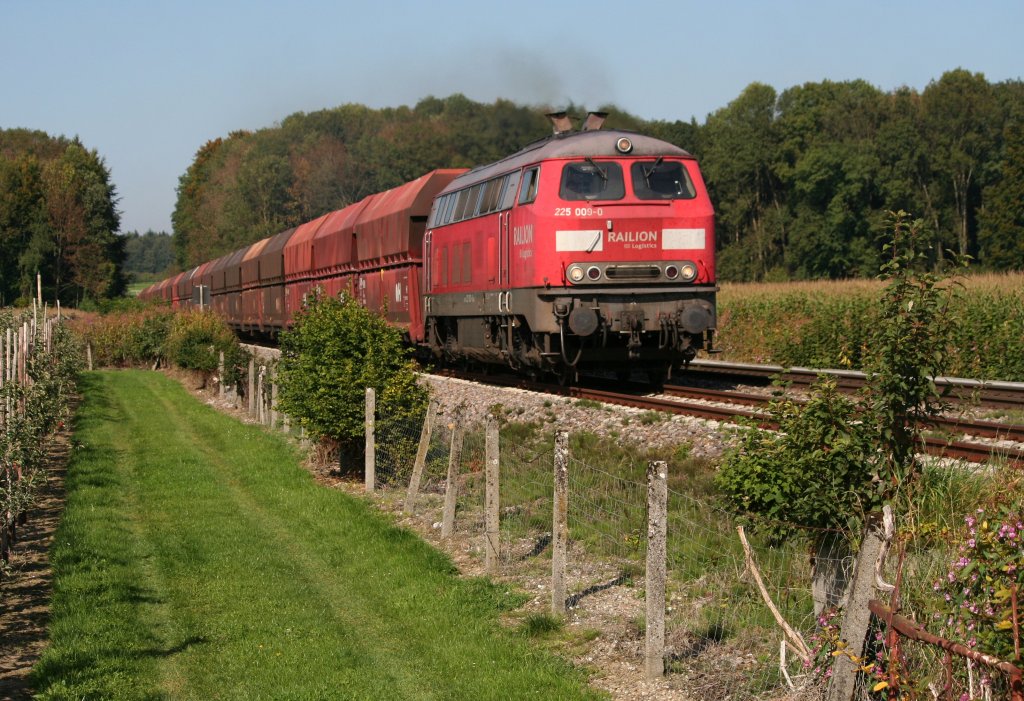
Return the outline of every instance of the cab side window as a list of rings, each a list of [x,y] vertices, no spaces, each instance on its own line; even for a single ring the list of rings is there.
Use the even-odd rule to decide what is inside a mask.
[[[521,205],[531,203],[536,199],[539,180],[539,167],[533,167],[524,172],[518,203]]]

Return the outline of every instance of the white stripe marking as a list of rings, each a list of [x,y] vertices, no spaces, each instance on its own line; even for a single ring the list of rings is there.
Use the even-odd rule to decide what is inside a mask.
[[[663,250],[693,250],[704,249],[706,245],[706,236],[705,229],[701,228],[699,229],[664,229],[663,234]]]
[[[570,231],[556,231],[556,251],[564,251],[568,252],[575,251],[603,251],[604,235],[603,230],[572,230]]]

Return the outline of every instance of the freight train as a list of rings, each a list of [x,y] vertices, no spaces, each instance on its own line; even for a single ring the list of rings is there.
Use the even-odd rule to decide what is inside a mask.
[[[555,133],[499,161],[468,170],[437,170],[154,284],[140,293],[141,298],[163,300],[175,307],[210,306],[240,332],[273,336],[287,327],[314,287],[329,295],[349,294],[405,332],[410,343],[439,362],[471,361],[505,365],[532,376],[548,372],[566,380],[594,368],[627,376],[636,368],[659,380],[712,346],[716,327],[714,211],[695,158],[667,142],[632,132],[602,129],[605,114],[591,113],[578,131],[564,113],[550,115]]]

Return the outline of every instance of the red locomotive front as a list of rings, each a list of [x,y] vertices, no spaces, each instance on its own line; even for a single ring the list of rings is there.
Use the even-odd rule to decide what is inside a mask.
[[[660,378],[673,366],[687,363],[701,349],[710,349],[715,325],[714,212],[696,161],[688,153],[666,142],[633,133],[599,130],[591,118],[588,129],[577,133],[564,129],[510,157],[460,176],[437,198],[428,226],[425,285],[428,341],[438,357],[465,357],[569,375],[584,367],[609,368],[623,372],[639,367]]]

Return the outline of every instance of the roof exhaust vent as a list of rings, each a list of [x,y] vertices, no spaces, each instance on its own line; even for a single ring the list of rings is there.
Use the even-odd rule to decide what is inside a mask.
[[[608,115],[608,112],[589,112],[585,122],[582,127],[582,131],[595,131],[601,129]]]
[[[547,113],[546,117],[551,121],[555,135],[565,134],[573,131],[572,121],[566,111]]]

